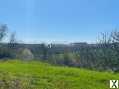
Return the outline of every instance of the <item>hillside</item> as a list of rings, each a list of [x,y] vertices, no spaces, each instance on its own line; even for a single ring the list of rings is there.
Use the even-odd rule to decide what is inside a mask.
[[[61,67],[52,66],[46,63],[36,62],[34,61],[30,62],[14,61],[10,61],[2,62],[1,60],[0,65],[0,89],[109,89],[109,80],[114,79],[119,79],[119,74],[115,74],[106,72],[99,72],[87,70],[77,68]]]

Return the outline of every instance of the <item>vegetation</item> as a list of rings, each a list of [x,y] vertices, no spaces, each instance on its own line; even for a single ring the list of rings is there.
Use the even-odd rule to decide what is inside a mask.
[[[0,89],[109,89],[109,80],[113,79],[118,80],[119,74],[115,72],[119,72],[119,33],[118,31],[114,31],[108,35],[107,33],[102,33],[101,37],[98,41],[97,43],[93,44],[84,43],[80,43],[66,44],[68,45],[62,44],[24,44],[19,43],[19,42],[16,38],[16,33],[11,33],[10,39],[8,43],[3,43],[4,37],[6,37],[8,32],[8,28],[7,25],[1,25],[0,28],[0,81]],[[43,63],[39,62],[41,61],[45,63]],[[19,59],[20,60],[15,60],[15,59]],[[97,72],[97,70],[99,71],[101,72]],[[87,70],[90,69],[92,70]]]
[[[52,66],[46,63],[43,63],[36,61],[23,62],[23,61],[14,60],[12,61],[1,61],[0,64],[0,89],[109,89],[109,80],[112,79],[119,79],[119,74],[104,72],[99,72],[87,70],[86,69],[74,68],[66,67]]]
[[[61,44],[24,44],[20,44],[18,40],[16,38],[16,33],[11,33],[10,39],[8,43],[6,43],[6,44],[2,42],[3,38],[6,37],[6,36],[9,31],[7,25],[2,24],[4,25],[0,25],[0,42],[1,40],[0,47],[0,59],[15,59],[17,58],[23,60],[30,60],[34,59],[47,62],[52,64],[59,65],[65,65],[75,67],[79,67],[102,71],[103,70],[107,70],[117,72],[119,71],[119,33],[118,31],[114,31],[109,34],[105,33],[101,33],[100,39],[99,39],[97,43],[93,44],[81,43],[67,44],[69,45]]]

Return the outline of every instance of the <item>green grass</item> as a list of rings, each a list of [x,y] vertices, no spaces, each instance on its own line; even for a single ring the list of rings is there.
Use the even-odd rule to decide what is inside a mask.
[[[13,61],[8,61],[4,62],[0,62],[0,89],[109,89],[109,80],[114,79],[119,80],[119,76],[118,72],[117,74],[105,72],[99,72],[87,70],[86,69],[74,68],[64,67],[52,66],[46,63],[37,62],[33,61],[31,62]]]

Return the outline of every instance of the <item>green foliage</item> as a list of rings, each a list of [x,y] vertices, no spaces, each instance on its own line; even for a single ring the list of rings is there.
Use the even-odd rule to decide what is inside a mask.
[[[24,60],[32,60],[34,57],[33,53],[28,49],[27,48],[19,50],[19,53],[17,54],[17,58]]]
[[[78,53],[64,52],[66,53],[54,54],[53,54],[49,56],[49,61],[48,59],[49,62],[54,64],[61,65],[74,66],[78,66],[80,62],[79,63],[80,59],[79,53]]]
[[[0,47],[0,59],[3,59],[14,58],[14,52],[13,54],[11,50],[8,49],[10,48],[4,47]]]
[[[73,45],[53,44],[43,44],[45,43],[39,44],[18,44],[16,38],[16,34],[14,33],[11,34],[9,43],[7,44],[1,43],[0,46],[0,59],[14,59],[16,58],[24,60],[29,60],[33,59],[40,60],[51,63],[57,65],[61,65],[77,67],[92,69],[99,70],[106,70],[118,72],[119,70],[119,33],[118,31],[114,31],[108,35],[107,33],[102,33],[101,35],[101,39],[99,39],[99,42],[95,44],[89,44],[85,43],[81,44],[80,43]],[[7,29],[8,31],[7,25],[2,24],[1,26],[0,24],[0,42],[7,34]]]

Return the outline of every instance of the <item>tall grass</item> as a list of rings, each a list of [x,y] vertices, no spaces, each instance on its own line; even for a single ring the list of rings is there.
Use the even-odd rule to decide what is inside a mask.
[[[117,72],[116,74],[107,72],[101,72],[93,71],[77,68],[62,67],[54,66],[51,65],[46,63],[43,63],[36,61],[25,62],[16,60],[9,61],[1,62],[0,63],[0,89],[109,89],[109,80],[114,79],[118,80],[119,79],[119,75]]]

